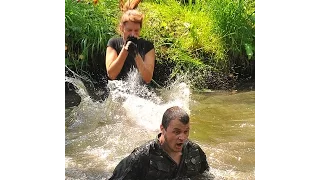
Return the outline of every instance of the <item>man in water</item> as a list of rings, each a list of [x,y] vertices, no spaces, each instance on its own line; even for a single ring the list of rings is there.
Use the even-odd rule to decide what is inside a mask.
[[[166,110],[163,116],[161,125],[160,126],[161,133],[157,135],[156,139],[152,140],[137,148],[127,157],[122,160],[116,167],[111,178],[109,180],[126,179],[135,180],[152,180],[159,179],[163,180],[168,179],[186,179],[201,174],[209,169],[205,154],[199,146],[188,139],[190,127],[189,126],[189,116],[183,109],[177,106],[175,106]]]

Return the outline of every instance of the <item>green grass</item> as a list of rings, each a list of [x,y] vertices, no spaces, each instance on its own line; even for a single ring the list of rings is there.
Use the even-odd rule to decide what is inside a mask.
[[[98,54],[104,54],[107,42],[110,37],[114,36],[115,32],[115,28],[114,23],[116,16],[117,2],[110,0],[101,1],[96,5],[91,4],[84,2],[78,2],[74,0],[65,0],[65,41],[68,51],[67,61],[69,65],[82,65],[86,64]]]
[[[238,65],[247,64],[254,58],[255,23],[254,19],[255,11],[254,7],[255,3],[254,0],[195,0],[195,3],[186,3],[182,0],[145,0],[139,4],[139,8],[145,15],[141,36],[153,42],[156,50],[156,68],[154,74],[154,78],[158,83],[163,84],[164,79],[172,79],[181,75],[187,74],[194,80],[190,83],[196,88],[213,88],[213,81],[218,78],[216,74],[227,74],[231,72],[233,67]],[[66,61],[66,65],[80,65],[87,64],[94,60],[97,54],[104,55],[107,41],[112,37],[116,35],[120,17],[120,12],[118,6],[118,1],[108,0],[100,0],[96,6],[86,3],[78,3],[74,0],[66,0],[65,22],[66,44],[68,47],[68,55]],[[167,67],[171,70],[165,71],[166,75],[164,75],[164,71]]]

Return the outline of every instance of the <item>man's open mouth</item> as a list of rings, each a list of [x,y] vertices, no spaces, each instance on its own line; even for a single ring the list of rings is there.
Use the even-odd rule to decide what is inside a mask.
[[[179,148],[181,148],[183,144],[184,143],[178,143],[175,145]]]

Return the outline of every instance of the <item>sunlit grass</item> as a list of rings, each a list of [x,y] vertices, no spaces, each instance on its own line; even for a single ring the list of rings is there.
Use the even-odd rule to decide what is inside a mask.
[[[114,12],[116,12],[117,2],[110,0],[100,1],[96,6],[95,4],[82,1],[78,2],[74,0],[65,0],[65,42],[68,49],[68,63],[72,62],[74,66],[85,63],[89,63],[88,60],[93,59],[97,53],[105,53],[105,50],[108,39],[114,35],[115,33],[114,21],[115,17]]]
[[[161,68],[171,68],[169,78],[173,78],[181,74],[190,74],[194,81],[192,85],[198,88],[210,88],[207,84],[211,80],[217,78],[212,74],[217,73],[222,73],[227,74],[231,72],[233,67],[237,65],[247,64],[254,56],[255,22],[254,18],[255,12],[254,6],[255,4],[254,0],[196,0],[192,1],[166,0],[145,0],[137,6],[144,13],[145,17],[141,34],[144,38],[153,42],[155,47],[157,66]],[[79,3],[74,0],[65,0],[65,29],[66,45],[68,49],[68,55],[66,60],[66,64],[81,65],[87,64],[94,60],[97,54],[103,55],[108,41],[111,37],[117,35],[120,13],[118,6],[118,1],[108,0],[100,0],[97,5],[89,4],[86,2]],[[159,71],[154,71],[154,78],[164,75]]]

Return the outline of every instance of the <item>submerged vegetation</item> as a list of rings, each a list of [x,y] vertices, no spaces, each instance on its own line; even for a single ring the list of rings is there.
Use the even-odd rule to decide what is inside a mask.
[[[169,80],[177,77],[182,74],[188,74],[191,78],[191,84],[194,88],[201,89],[205,88],[214,89],[227,89],[234,88],[235,82],[240,77],[249,78],[254,75],[254,64],[255,17],[254,0],[145,0],[139,4],[139,8],[145,15],[141,36],[154,43],[156,52],[156,64],[153,78],[158,84],[163,85]],[[105,52],[107,43],[110,38],[117,35],[117,27],[119,23],[120,12],[118,5],[118,1],[110,0],[99,0],[97,4],[89,0],[79,2],[76,0],[65,0],[65,30],[66,54],[66,65],[79,73],[84,72],[88,74],[99,74],[106,77],[105,63],[104,65]]]

